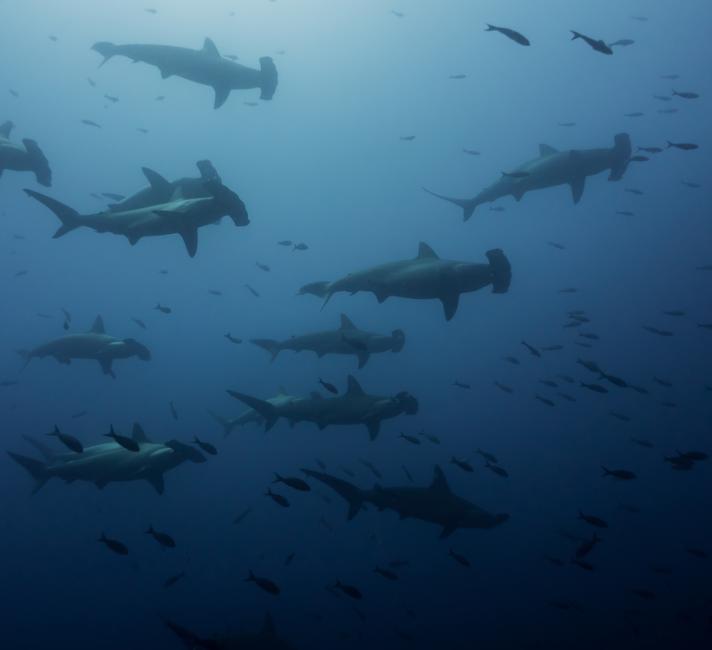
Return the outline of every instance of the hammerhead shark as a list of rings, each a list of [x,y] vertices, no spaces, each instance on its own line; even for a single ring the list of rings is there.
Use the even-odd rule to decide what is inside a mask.
[[[38,184],[47,187],[51,186],[52,176],[48,161],[35,140],[23,138],[21,146],[8,140],[15,125],[10,120],[0,125],[0,178],[5,170],[34,172]]]

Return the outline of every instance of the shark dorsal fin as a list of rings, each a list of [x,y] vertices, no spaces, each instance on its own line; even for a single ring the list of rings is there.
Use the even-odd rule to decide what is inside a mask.
[[[204,43],[202,50],[203,53],[208,55],[214,57],[220,58],[221,56],[218,49],[212,39],[208,38],[205,38]]]
[[[439,259],[438,255],[435,252],[428,244],[424,242],[420,242],[418,252],[417,259]]]
[[[173,185],[157,172],[147,167],[143,167],[142,170],[152,189],[167,199],[170,197],[173,192]]]
[[[355,325],[347,315],[341,313],[340,320],[340,329],[343,330],[352,329],[356,329]]]
[[[430,488],[433,491],[444,493],[450,493],[451,491],[446,478],[440,466],[436,465],[434,469],[433,479]]]
[[[9,121],[5,121],[0,127],[0,136],[8,139],[10,135],[14,126],[13,122]]]
[[[90,333],[99,334],[105,334],[105,328],[102,316],[98,315],[95,320],[90,330]]]
[[[558,153],[558,150],[546,144],[540,144],[539,146],[539,150],[540,156],[546,156],[551,155],[555,153]]]
[[[149,441],[141,425],[137,421],[133,426],[132,434],[132,438],[135,442],[140,443],[148,443]]]
[[[347,394],[352,395],[363,395],[365,394],[360,384],[353,375],[348,375],[347,382]]]
[[[260,636],[271,639],[277,639],[276,631],[273,620],[270,614],[266,613],[263,625],[260,632]]]

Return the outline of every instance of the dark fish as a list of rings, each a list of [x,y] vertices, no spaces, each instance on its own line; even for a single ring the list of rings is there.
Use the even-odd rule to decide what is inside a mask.
[[[441,443],[440,439],[436,436],[431,434],[425,434],[425,436],[428,440],[434,444],[441,444]]]
[[[399,437],[414,445],[419,445],[421,444],[420,440],[416,437],[411,435],[404,434],[402,431],[399,435]]]
[[[488,461],[485,466],[486,468],[491,470],[494,473],[503,478],[508,478],[508,472],[503,468]]]
[[[513,388],[507,385],[501,383],[497,381],[493,381],[494,385],[504,392],[511,394],[513,393]]]
[[[577,400],[572,396],[568,394],[562,393],[558,393],[558,395],[567,401],[572,402],[576,402]]]
[[[82,444],[76,437],[61,432],[55,424],[54,430],[46,435],[58,438],[62,444],[72,451],[79,454],[83,453],[84,449]]]
[[[577,517],[590,525],[599,528],[608,528],[608,524],[601,518],[593,515],[588,515],[584,514],[580,509]]]
[[[630,422],[631,418],[628,416],[619,412],[615,411],[610,411],[609,414],[613,417],[623,422]]]
[[[457,563],[464,567],[469,568],[471,565],[470,561],[464,556],[458,553],[454,552],[452,548],[450,548],[448,555],[454,559]]]
[[[539,384],[540,383],[549,387],[556,388],[559,386],[554,381],[550,380],[539,380]]]
[[[676,80],[680,78],[680,74],[676,74],[672,74],[660,75],[660,78],[668,80]]]
[[[157,14],[157,10],[152,8],[147,8],[146,7],[145,12],[152,14]]]
[[[553,401],[536,394],[534,398],[548,406],[553,407],[556,405]]]
[[[560,250],[565,250],[565,246],[562,244],[556,242],[550,241],[546,243],[552,247],[556,248]]]
[[[473,149],[468,149],[464,148],[462,151],[465,153],[469,155],[478,156],[482,154],[478,151]]]
[[[578,292],[577,288],[573,287],[567,287],[559,290],[559,293],[565,293],[569,294]]]
[[[256,266],[261,270],[266,272],[270,272],[271,270],[269,266],[265,264],[263,264],[259,262],[255,262]]]
[[[399,18],[405,17],[403,16],[406,15],[402,12],[394,10],[391,10],[391,14]]]
[[[644,330],[662,337],[670,337],[674,335],[674,333],[670,331],[666,330],[662,330],[658,328],[651,326],[641,326]]]
[[[677,455],[679,456],[668,456],[664,457],[664,461],[669,463],[673,469],[680,471],[687,471],[692,470],[694,466],[694,462],[687,458]]]
[[[674,114],[678,112],[678,108],[668,108],[666,109],[661,109],[657,111],[660,114]]]
[[[377,566],[374,570],[375,573],[379,575],[388,580],[395,581],[399,579],[398,575],[394,572],[388,569],[382,568]]]
[[[657,100],[666,102],[671,101],[672,98],[670,96],[658,95],[653,95],[653,98]]]
[[[633,15],[635,16],[631,16],[631,19],[641,22],[646,22],[649,20],[648,17],[640,15]]]
[[[687,151],[699,149],[699,145],[692,143],[674,143],[667,140],[667,148],[675,148]]]
[[[662,313],[665,315],[676,317],[680,317],[685,316],[685,312],[680,310],[664,310]]]
[[[9,387],[14,386],[18,384],[18,381],[14,380],[4,380],[0,381],[0,387]]]
[[[654,447],[653,443],[647,440],[633,437],[631,437],[630,441],[637,445],[644,448],[652,448]]]
[[[85,416],[88,412],[85,410],[81,411],[80,411],[73,414],[70,416],[74,419],[78,419]]]
[[[400,140],[403,141],[412,141],[417,137],[414,135],[409,135],[407,136],[400,136]]]
[[[559,374],[558,377],[567,383],[571,384],[575,383],[575,379],[573,377],[566,375]]]
[[[137,318],[132,318],[131,320],[143,329],[146,329],[146,324],[141,320]]]
[[[635,41],[631,39],[625,38],[624,39],[620,39],[614,42],[609,44],[609,47],[620,46],[626,47],[631,45],[635,43]]]
[[[685,91],[679,92],[673,89],[671,95],[686,99],[696,99],[700,97],[699,93]]]
[[[453,465],[454,464],[459,467],[464,471],[469,473],[473,472],[473,468],[471,464],[465,460],[460,460],[453,456],[450,461]]]
[[[485,31],[495,31],[500,33],[517,43],[524,46],[529,46],[530,42],[527,38],[520,33],[512,29],[504,27],[500,27],[489,24],[487,24]]]
[[[87,78],[87,80],[90,86],[92,87],[96,87],[96,82],[91,79],[92,78]]]
[[[248,577],[245,581],[255,583],[259,587],[266,592],[272,595],[279,595],[281,590],[277,584],[271,580],[267,578],[256,576],[250,569]]]
[[[571,40],[582,39],[594,50],[607,55],[613,55],[613,50],[602,40],[597,40],[590,37],[584,35],[578,32],[571,30],[573,36]]]
[[[122,556],[128,555],[128,547],[118,540],[109,539],[102,531],[101,536],[98,540],[101,543],[105,544],[108,549],[117,554]]]
[[[475,453],[481,456],[486,462],[491,463],[497,465],[498,461],[497,457],[490,453],[485,451],[478,448]]]
[[[631,113],[627,113],[623,115],[626,117],[628,117],[635,118],[644,116],[644,113],[640,112],[633,112]]]
[[[244,284],[244,286],[254,297],[259,298],[260,294],[253,288],[248,284]]]
[[[515,357],[511,356],[508,356],[503,359],[514,365],[520,365],[520,361]]]
[[[668,388],[670,388],[674,385],[668,380],[662,379],[657,377],[653,377],[653,381],[662,386]]]
[[[605,467],[606,466],[601,466],[603,472],[603,477],[611,476],[619,480],[632,480],[636,478],[636,474],[631,471],[623,469],[617,469],[611,470]]]
[[[686,549],[687,553],[699,559],[707,559],[709,556],[707,552],[703,549],[698,548],[694,547],[690,547]]]
[[[354,586],[343,584],[338,579],[332,588],[338,589],[351,598],[358,600],[362,598],[361,592]]]
[[[629,386],[626,381],[619,377],[602,372],[600,378],[605,380],[621,388],[625,388]]]
[[[402,568],[410,566],[410,562],[406,560],[393,560],[388,563],[388,565],[392,568]]]
[[[294,245],[292,250],[295,251],[305,251],[309,249],[308,245],[302,242],[303,243],[298,243]]]
[[[412,476],[407,468],[403,465],[402,464],[402,468],[406,476],[411,483],[415,482],[414,481]]]
[[[113,439],[116,443],[122,447],[127,450],[135,453],[140,451],[139,443],[133,440],[132,438],[118,434],[114,430],[112,425],[108,434],[104,434],[105,436]]]
[[[9,93],[14,97],[17,98],[19,97],[19,93],[15,90],[13,89],[9,89]]]
[[[119,100],[119,98],[115,96],[113,96],[106,94],[105,93],[104,98],[113,103],[117,103]]]
[[[192,444],[197,446],[203,451],[211,455],[217,455],[217,450],[215,446],[210,443],[199,440],[195,435]]]
[[[185,572],[181,570],[181,572],[166,579],[163,583],[163,589],[171,588],[186,576]]]
[[[295,552],[290,552],[285,558],[284,566],[290,566],[295,556]]]
[[[176,544],[174,540],[171,536],[166,533],[156,531],[151,524],[145,534],[151,535],[160,546],[164,548],[175,548]]]
[[[632,157],[628,160],[631,162],[645,162],[649,160],[650,159],[646,157],[641,155],[637,155]]]
[[[15,273],[14,276],[16,278],[24,276],[28,274],[28,271],[26,270],[20,270]]]
[[[452,385],[459,388],[469,390],[471,389],[471,385],[466,383],[465,383],[455,380]]]
[[[238,524],[239,524],[251,513],[252,509],[251,507],[248,507],[234,519],[233,523],[237,525]]]
[[[360,459],[360,463],[366,467],[373,473],[376,478],[381,479],[382,475],[380,471],[374,466],[374,464],[369,461],[364,459]]]
[[[594,549],[596,545],[602,541],[600,537],[595,532],[592,538],[583,541],[578,547],[575,552],[575,557],[578,559],[582,559],[588,555]]]
[[[221,296],[223,295],[222,291],[213,289],[209,289],[208,292],[210,294],[216,296]]]
[[[283,477],[276,473],[275,474],[275,479],[272,483],[282,483],[295,490],[300,491],[306,492],[311,490],[310,486],[306,482],[300,478],[296,477]]]
[[[173,310],[169,307],[165,306],[163,306],[159,303],[157,303],[153,310],[157,310],[164,314],[171,314]]]
[[[622,510],[631,514],[639,514],[641,511],[639,507],[632,504],[625,504],[621,503],[619,505]]]
[[[679,456],[685,458],[689,459],[689,460],[698,462],[707,460],[709,457],[707,453],[699,451],[688,451],[686,452],[678,452]]]
[[[323,380],[323,379],[319,378],[318,381],[320,385],[324,387],[327,391],[333,394],[338,394],[338,390],[335,385],[332,384]]]
[[[501,172],[502,176],[518,179],[525,178],[531,175],[529,172],[510,172],[512,173],[505,172]]]
[[[103,128],[99,124],[91,120],[86,119],[82,119],[84,120],[81,120],[81,123],[85,125],[97,128]]]
[[[285,246],[292,246],[293,242],[290,240],[289,240],[278,241],[278,245]]]
[[[710,330],[712,330],[712,323],[699,323],[697,324],[698,328],[700,328]]]
[[[591,564],[581,559],[576,558],[571,560],[572,564],[574,564],[579,567],[587,571],[594,571],[594,566]]]
[[[448,78],[452,80],[459,80],[464,79],[468,76],[465,74],[453,74],[455,75],[450,75]]]
[[[682,180],[681,183],[686,186],[691,188],[696,189],[700,188],[702,186],[700,184],[695,182],[686,181]]]
[[[580,386],[597,393],[604,394],[610,392],[606,388],[598,384],[593,384],[582,382],[580,382]]]
[[[235,337],[228,332],[224,336],[226,339],[234,344],[240,344],[242,343],[242,339],[237,337]]]
[[[146,134],[150,133],[149,132],[147,129],[138,127],[137,126],[136,130],[141,133]]]
[[[171,400],[169,403],[170,412],[174,420],[178,420],[179,419],[177,411],[173,402]]]
[[[522,340],[521,343],[524,347],[526,347],[531,354],[536,357],[541,357],[541,353],[534,347],[527,343],[526,341]]]
[[[624,192],[629,193],[636,195],[642,195],[645,193],[642,191],[637,189],[631,188],[628,188],[624,189]]]
[[[616,211],[616,215],[617,214],[630,217],[635,216],[635,213],[634,213],[630,211]]]
[[[161,95],[160,95],[155,98],[155,101],[163,101],[165,98],[165,96]]]
[[[268,489],[264,496],[268,496],[273,499],[276,503],[282,507],[286,508],[291,506],[289,502],[284,496],[272,492],[271,489]]]

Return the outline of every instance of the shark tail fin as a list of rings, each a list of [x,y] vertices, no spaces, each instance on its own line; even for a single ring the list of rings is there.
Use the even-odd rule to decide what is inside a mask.
[[[38,183],[43,186],[47,187],[51,187],[52,177],[51,170],[47,159],[35,140],[29,139],[23,139],[23,143],[28,154],[32,169]]]
[[[27,470],[36,482],[32,494],[36,493],[42,488],[49,478],[44,462],[11,452],[7,452],[10,457]]]
[[[261,91],[260,99],[265,100],[271,100],[276,90],[278,83],[278,76],[277,69],[272,58],[270,57],[263,57],[259,59],[261,75],[260,85]]]
[[[234,421],[229,420],[225,417],[221,416],[210,410],[208,410],[208,414],[223,428],[224,436],[227,437],[232,431],[235,425]]]
[[[327,281],[318,281],[307,284],[301,287],[298,292],[298,295],[303,295],[310,294],[322,298],[328,297],[329,287],[331,283]]]
[[[110,42],[98,42],[93,45],[91,49],[99,53],[104,58],[99,67],[103,66],[108,60],[118,53],[118,47],[114,44]]]
[[[480,202],[477,198],[465,199],[456,198],[438,194],[426,188],[423,188],[425,192],[431,195],[454,204],[462,208],[463,210],[463,221],[469,220],[473,215],[476,208],[480,203]]]
[[[49,209],[58,217],[62,224],[54,234],[52,238],[58,238],[77,228],[81,225],[79,218],[79,213],[70,207],[52,198],[37,192],[26,189],[25,193],[44,205]]]
[[[579,33],[573,30],[571,30],[571,32],[573,35],[571,39],[571,40],[575,40],[579,38],[582,38],[582,35]]]
[[[325,473],[307,469],[300,470],[306,475],[320,481],[325,484],[347,501],[348,505],[347,520],[353,519],[363,507],[365,499],[365,495],[364,491],[347,481],[329,475]]]
[[[617,181],[622,178],[626,170],[632,153],[632,149],[630,137],[627,133],[621,133],[616,135],[614,139],[613,156],[613,160],[609,177],[609,181]]]
[[[227,392],[234,398],[244,403],[262,416],[265,421],[265,431],[269,431],[274,426],[279,416],[276,408],[268,402],[242,393],[236,391],[228,390]]]
[[[25,349],[20,349],[16,351],[21,357],[23,359],[24,363],[22,370],[24,370],[30,362],[32,358],[32,351]]]
[[[403,349],[405,342],[405,332],[401,329],[394,329],[392,333],[393,344],[391,350],[394,353],[398,353]]]
[[[507,293],[511,282],[511,266],[509,260],[501,249],[492,249],[486,253],[492,273],[492,281],[493,293]]]
[[[270,339],[252,339],[251,342],[257,346],[265,350],[271,354],[271,363],[276,359],[281,350],[281,348],[278,341]]]

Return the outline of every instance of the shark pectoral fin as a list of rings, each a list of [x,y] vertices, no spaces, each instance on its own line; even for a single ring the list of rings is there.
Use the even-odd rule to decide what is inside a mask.
[[[364,367],[368,361],[370,357],[369,351],[357,351],[358,363],[358,370]]]
[[[156,491],[161,496],[164,492],[165,487],[164,480],[164,476],[160,473],[153,473],[146,477],[146,479]]]
[[[380,289],[374,289],[373,293],[374,293],[379,304],[383,303],[389,296],[386,292]]]
[[[227,86],[214,86],[215,97],[214,104],[214,109],[220,108],[225,102],[228,98],[231,91],[231,88]]]
[[[117,377],[113,371],[112,366],[112,359],[99,359],[98,361],[104,374],[110,375],[114,379]]]
[[[197,228],[192,228],[188,229],[185,229],[180,232],[180,234],[183,240],[188,253],[191,258],[195,256],[197,252],[198,244],[198,232]]]
[[[573,201],[576,205],[580,200],[584,191],[585,181],[585,176],[581,176],[573,180],[570,183],[572,194]]]
[[[377,437],[380,431],[380,420],[375,420],[375,419],[366,423],[367,429],[368,429],[369,437],[370,441],[374,441]]]
[[[135,246],[141,238],[137,233],[129,231],[126,235],[127,238],[131,246]]]
[[[458,308],[459,302],[459,293],[454,292],[447,294],[443,295],[440,299],[443,305],[445,317],[447,321],[451,320],[455,314]]]
[[[160,72],[162,79],[165,79],[171,76],[173,76],[174,72],[168,68],[166,67],[160,67]],[[135,64],[138,61],[134,61]]]
[[[518,203],[522,198],[525,192],[525,190],[520,188],[517,188],[512,191],[512,195]]]
[[[449,522],[444,525],[440,535],[440,539],[444,539],[450,536],[457,528],[456,522]]]

